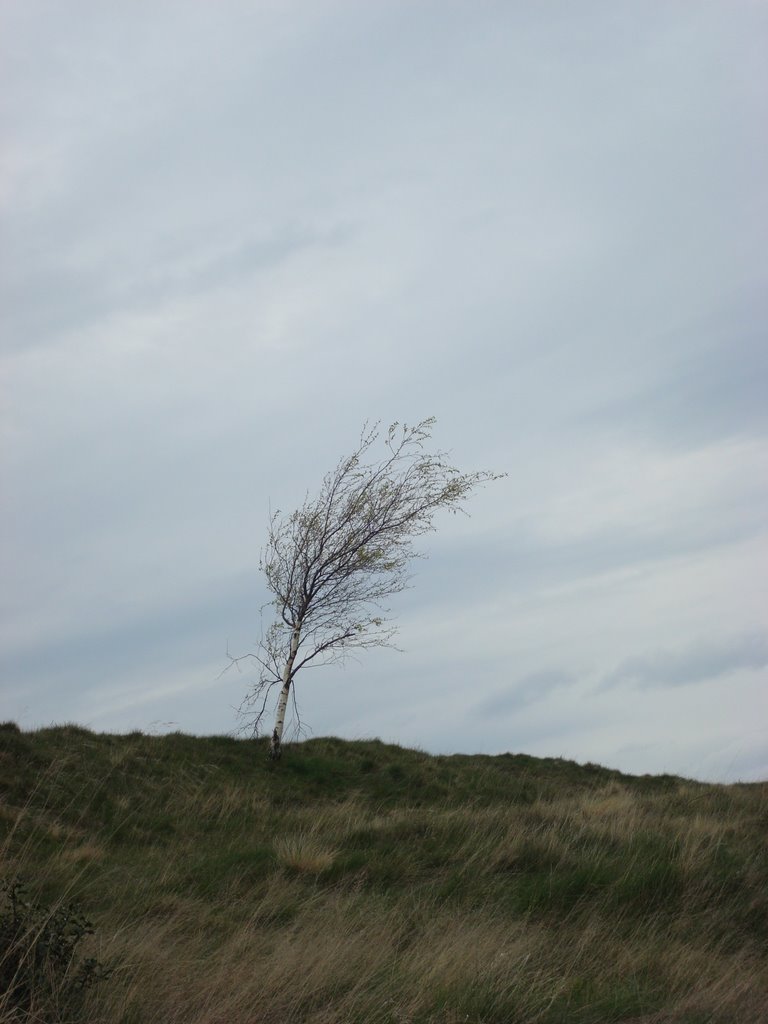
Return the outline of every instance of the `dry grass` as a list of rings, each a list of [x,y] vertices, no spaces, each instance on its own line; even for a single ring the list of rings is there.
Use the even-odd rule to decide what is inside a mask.
[[[525,919],[511,922],[488,907],[468,914],[434,906],[381,908],[374,915],[363,896],[337,893],[309,903],[288,927],[271,936],[244,924],[229,934],[212,955],[204,941],[190,942],[189,909],[183,921],[158,923],[140,933],[125,930],[108,951],[132,962],[134,982],[99,994],[99,1008],[107,1020],[132,1019],[128,1008],[142,1006],[141,1021],[175,1024],[281,1024],[294,1021],[310,1024],[347,1024],[352,1021],[409,1024],[456,1021],[544,1024],[553,1021],[637,1021],[644,1000],[651,1011],[643,1019],[660,1021],[713,1021],[764,1024],[768,1008],[764,959],[709,950],[705,954],[660,936],[650,949],[645,936],[628,937],[603,920],[566,926],[566,940],[555,941],[545,925]],[[641,994],[650,977],[664,993],[664,1010],[652,1010],[652,998]],[[168,977],[184,981],[169,988]]]
[[[80,1024],[636,1024],[765,1024],[768,1019],[768,787],[707,787],[681,781],[634,780],[567,765],[484,760],[466,765],[371,745],[329,743],[291,750],[277,772],[254,764],[252,748],[221,743],[218,762],[206,741],[179,737],[156,741],[105,738],[107,783],[78,793],[68,770],[51,771],[29,791],[23,815],[5,810],[3,855],[7,871],[25,868],[42,892],[81,901],[98,927],[86,951],[117,965],[113,979],[91,991]],[[0,1024],[13,1020],[0,1002]]]
[[[278,837],[273,844],[278,860],[287,867],[302,873],[319,874],[330,869],[337,858],[338,851],[323,847],[313,835],[300,834],[294,836]]]

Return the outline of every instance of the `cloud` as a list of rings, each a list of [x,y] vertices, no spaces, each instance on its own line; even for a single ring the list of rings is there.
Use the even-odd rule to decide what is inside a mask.
[[[27,351],[33,346],[56,344],[65,332],[75,329],[81,330],[115,315],[165,310],[180,299],[200,295],[224,286],[231,288],[259,274],[266,275],[298,256],[342,245],[351,235],[345,228],[321,229],[288,227],[265,237],[256,235],[235,240],[221,238],[153,246],[139,259],[105,268],[97,253],[88,263],[73,267],[52,256],[38,260],[34,269],[9,268],[0,282],[0,303],[4,312],[0,316],[4,352]]]
[[[624,684],[630,684],[641,689],[657,687],[677,687],[718,678],[740,670],[757,671],[768,667],[768,633],[750,632],[714,641],[704,641],[676,651],[664,650],[645,655],[634,656],[624,660],[603,679],[602,689]]]
[[[677,325],[656,327],[657,337],[646,341],[660,350],[666,348],[670,358],[654,362],[642,373],[634,376],[622,393],[602,396],[589,410],[573,417],[574,424],[598,431],[608,429],[628,435],[648,437],[670,449],[693,448],[731,437],[764,436],[768,427],[768,405],[765,401],[764,382],[768,373],[768,347],[765,342],[765,326],[768,316],[764,281],[756,288],[750,287],[707,312]]]
[[[524,675],[502,690],[485,699],[477,705],[477,710],[483,715],[490,717],[502,716],[542,700],[555,690],[570,686],[576,682],[576,676],[561,670],[543,670]]]

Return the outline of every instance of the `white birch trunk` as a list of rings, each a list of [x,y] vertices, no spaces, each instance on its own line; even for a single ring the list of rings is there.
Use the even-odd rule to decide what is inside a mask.
[[[288,658],[283,671],[283,684],[281,688],[277,705],[275,723],[270,746],[270,758],[277,761],[281,755],[281,745],[285,718],[292,680],[292,670],[298,649],[300,637],[300,626],[293,630]]]

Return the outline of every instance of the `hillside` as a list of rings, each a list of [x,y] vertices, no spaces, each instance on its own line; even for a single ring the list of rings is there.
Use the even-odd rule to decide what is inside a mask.
[[[3,878],[23,877],[31,899],[44,908],[75,900],[96,929],[77,949],[112,967],[112,975],[57,1011],[54,987],[26,994],[42,1016],[14,1017],[9,999],[0,1002],[0,1022],[26,1019],[113,1024],[545,1024],[623,1022],[765,1024],[768,1017],[768,784],[712,786],[667,776],[630,777],[601,767],[522,755],[438,757],[373,741],[313,740],[288,748],[279,766],[268,763],[264,743],[223,737],[104,735],[70,726],[23,733],[10,724],[0,727],[0,817]]]

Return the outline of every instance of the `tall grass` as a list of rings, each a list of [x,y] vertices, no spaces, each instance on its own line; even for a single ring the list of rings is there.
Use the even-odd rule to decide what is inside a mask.
[[[87,993],[82,1024],[357,1024],[600,1024],[604,1022],[762,1024],[768,1019],[768,785],[709,786],[670,777],[629,777],[590,765],[521,756],[436,757],[379,743],[316,740],[290,748],[278,768],[268,763],[261,743],[223,738],[105,736],[67,727],[28,734],[0,729],[2,875],[24,874],[42,899],[77,898],[97,927],[87,952],[117,966],[112,979]]]

